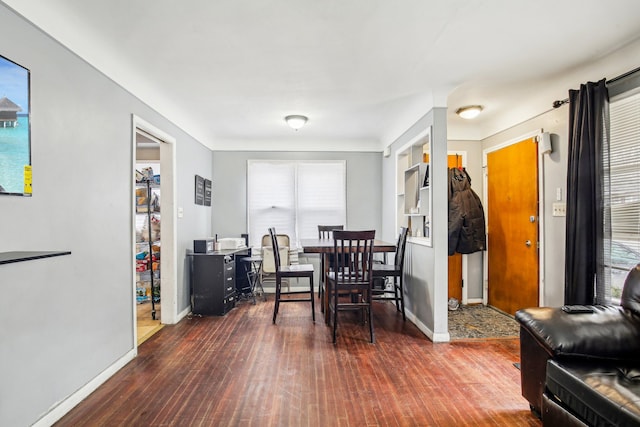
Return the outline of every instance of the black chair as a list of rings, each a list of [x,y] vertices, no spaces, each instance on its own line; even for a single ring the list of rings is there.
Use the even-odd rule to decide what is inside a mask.
[[[312,316],[313,321],[315,322],[315,315],[313,278],[314,272],[313,265],[309,264],[299,264],[282,266],[280,260],[280,253],[277,236],[275,228],[269,228],[269,233],[271,237],[275,263],[276,289],[273,322],[275,324],[277,315],[279,310],[279,306],[281,302],[311,302]],[[282,278],[309,278],[309,290],[302,291],[298,290],[282,292]],[[293,294],[309,294],[309,298],[282,298],[283,295],[291,295]]]
[[[334,242],[334,261],[332,270],[327,273],[326,280],[329,299],[329,314],[332,314],[333,328],[333,343],[336,343],[338,316],[338,311],[350,310],[367,311],[370,333],[370,342],[375,343],[373,323],[373,314],[371,309],[372,297],[372,271],[375,231],[355,231],[333,230]]]
[[[341,225],[318,225],[318,238],[321,239],[332,239],[333,237],[333,233],[331,233],[335,230],[343,230],[345,226]]]
[[[345,226],[341,225],[318,225],[318,239],[333,239],[333,230],[343,230]],[[324,293],[324,288],[323,284],[324,280],[324,274],[326,273],[325,266],[325,255],[321,253],[321,274],[319,287],[318,292],[318,296],[321,301]],[[332,257],[330,253],[328,256],[329,260],[329,268],[333,263]]]
[[[386,301],[390,300],[395,302],[398,311],[402,311],[403,320],[406,321],[405,308],[403,300],[403,271],[405,250],[408,231],[408,227],[402,227],[397,242],[394,263],[393,265],[385,264],[373,264],[373,278],[383,278],[383,289],[373,289],[373,295],[372,299],[375,301]],[[386,289],[386,284],[387,278],[393,278],[393,289]]]

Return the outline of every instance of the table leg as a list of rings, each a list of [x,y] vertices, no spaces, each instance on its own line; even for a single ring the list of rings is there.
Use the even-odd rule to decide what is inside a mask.
[[[329,291],[328,284],[326,280],[326,276],[330,268],[330,253],[321,253],[324,258],[324,271],[322,271],[322,275],[323,287],[324,290],[323,295],[322,307],[324,314],[325,320],[325,324],[329,324]]]

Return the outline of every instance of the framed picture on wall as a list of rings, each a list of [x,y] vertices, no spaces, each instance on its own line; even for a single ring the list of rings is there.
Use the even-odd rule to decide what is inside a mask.
[[[202,205],[204,204],[205,192],[205,179],[199,175],[195,175],[195,204],[198,205]]]
[[[204,192],[205,190],[204,197],[204,206],[211,206],[212,190],[212,181],[208,179],[204,179]]]
[[[30,70],[0,55],[0,195],[9,195],[32,196],[30,121]]]

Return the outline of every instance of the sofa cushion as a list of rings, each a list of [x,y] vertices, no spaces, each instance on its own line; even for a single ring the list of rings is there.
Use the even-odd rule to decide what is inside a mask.
[[[621,306],[633,312],[638,315],[640,315],[640,264],[639,264],[630,271],[625,280],[621,298]]]
[[[547,366],[547,374],[546,383],[547,391],[557,398],[562,406],[566,408],[590,425],[640,426],[640,381],[631,380],[624,374],[629,368],[620,366],[614,363],[577,360],[567,361],[549,360]]]
[[[567,314],[560,308],[541,307],[519,310],[515,316],[521,327],[525,329],[553,356],[582,356],[617,360],[640,361],[640,317],[632,312],[621,307],[613,306],[594,306],[594,313]]]

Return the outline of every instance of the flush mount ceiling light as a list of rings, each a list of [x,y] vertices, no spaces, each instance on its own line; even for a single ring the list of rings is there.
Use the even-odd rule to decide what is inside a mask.
[[[480,114],[483,109],[483,107],[479,105],[470,105],[472,106],[467,106],[459,108],[456,112],[456,114],[463,118],[468,119],[472,119],[476,117]]]
[[[304,126],[308,119],[306,116],[300,115],[290,115],[285,117],[285,120],[289,126],[293,129],[297,131],[299,129]]]

